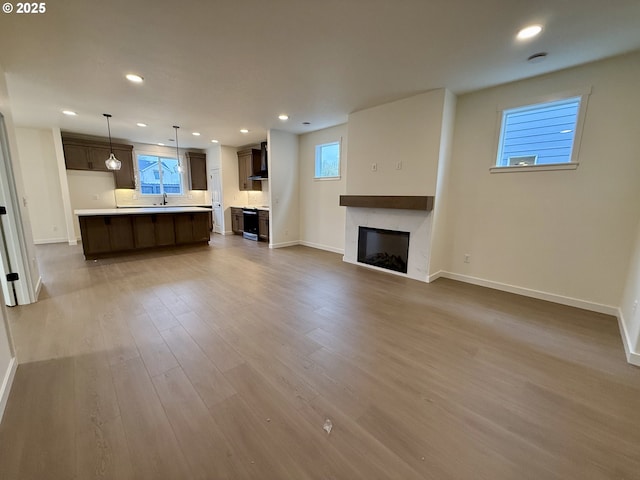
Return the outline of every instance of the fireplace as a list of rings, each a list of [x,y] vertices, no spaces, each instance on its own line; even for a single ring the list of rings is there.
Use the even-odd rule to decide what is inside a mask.
[[[397,231],[359,226],[357,261],[363,263],[381,268],[403,273],[407,273],[410,232]]]

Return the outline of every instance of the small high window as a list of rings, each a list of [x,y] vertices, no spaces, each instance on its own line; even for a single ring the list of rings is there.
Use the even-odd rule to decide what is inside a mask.
[[[142,195],[161,195],[165,193],[169,195],[181,195],[183,192],[181,174],[177,171],[178,159],[152,155],[137,155],[140,183],[140,191]]]
[[[576,154],[576,141],[579,137],[577,133],[580,127],[580,119],[582,95],[569,98],[504,110],[503,110],[496,165],[498,167],[526,167],[542,165],[548,165],[573,164],[577,163]]]
[[[315,179],[321,179],[331,178],[335,179],[340,178],[340,142],[334,142],[325,144],[317,145],[315,151]]]

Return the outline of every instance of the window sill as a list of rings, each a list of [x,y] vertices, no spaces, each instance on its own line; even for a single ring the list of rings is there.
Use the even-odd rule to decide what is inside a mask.
[[[504,173],[525,172],[544,171],[567,170],[574,170],[578,168],[579,163],[575,162],[570,163],[554,164],[531,165],[523,166],[504,166],[500,167],[496,166],[490,168],[490,173]]]
[[[333,177],[314,177],[314,181],[336,181],[341,179],[341,177],[339,176],[335,176]]]

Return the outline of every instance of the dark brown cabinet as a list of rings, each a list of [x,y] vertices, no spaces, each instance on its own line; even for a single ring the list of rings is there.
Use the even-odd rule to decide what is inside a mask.
[[[244,219],[242,209],[240,208],[231,207],[231,212],[232,230],[234,234],[242,235],[244,228]]]
[[[260,240],[269,241],[269,211],[263,210],[258,210],[258,236]]]
[[[185,155],[188,160],[190,171],[190,190],[207,190],[206,154],[194,152],[186,152]]]
[[[211,215],[209,211],[198,212],[116,215],[79,216],[83,248],[85,258],[95,258],[108,254],[133,250],[157,247],[165,247],[178,244],[208,243],[210,238],[209,224]]]
[[[261,181],[250,180],[249,177],[260,171],[261,167],[261,151],[257,149],[245,149],[237,152],[239,169],[239,190],[244,191],[262,191],[262,185]]]
[[[210,237],[209,222],[210,213],[204,212],[202,213],[188,213],[175,216],[175,236],[177,244],[200,242],[201,241],[208,241]]]
[[[133,216],[133,230],[135,238],[135,248],[147,248],[159,246],[167,246],[176,245],[174,221],[174,216],[170,214],[161,214],[157,215],[139,215]]]
[[[70,170],[82,170],[112,172],[106,168],[105,161],[108,159],[111,152],[108,141],[90,140],[65,136],[62,139],[66,168]],[[135,189],[133,158],[133,146],[122,144],[113,144],[113,152],[117,159],[121,161],[121,169],[117,171],[113,171],[116,188]]]
[[[131,218],[127,216],[93,216],[89,217],[80,217],[80,224],[83,242],[83,248],[85,255],[99,254],[116,251],[128,250],[134,248],[133,233],[132,229]]]

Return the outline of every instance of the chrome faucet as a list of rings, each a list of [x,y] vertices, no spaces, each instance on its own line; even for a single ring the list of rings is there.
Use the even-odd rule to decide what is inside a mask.
[[[168,201],[167,203],[167,194],[165,193],[163,193],[163,201],[162,205],[167,205]]]

